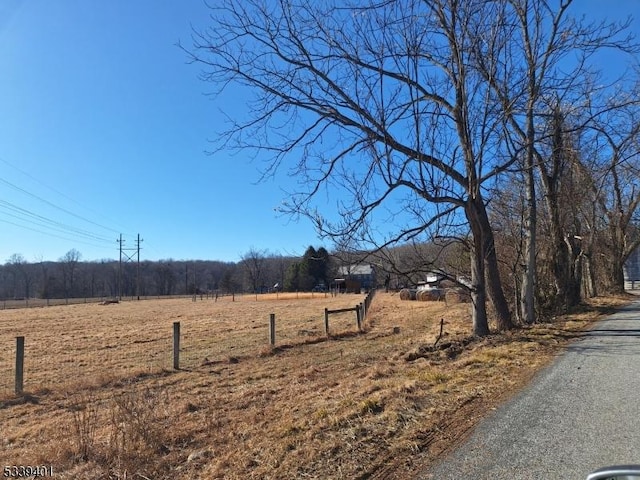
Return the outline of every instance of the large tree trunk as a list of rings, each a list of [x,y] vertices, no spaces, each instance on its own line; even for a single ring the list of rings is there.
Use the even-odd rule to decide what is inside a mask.
[[[475,220],[478,224],[478,229],[482,244],[481,254],[485,264],[485,277],[488,295],[495,310],[497,326],[498,330],[507,330],[513,328],[509,306],[503,291],[493,233],[484,203],[483,199],[480,197],[473,202],[473,207],[476,212],[474,216]]]
[[[524,225],[524,258],[525,262],[520,304],[523,321],[528,324],[532,324],[536,321],[535,312],[535,295],[537,266],[536,261],[537,217],[537,203],[534,172],[535,154],[534,150],[535,134],[534,115],[535,99],[537,95],[535,76],[532,75],[535,70],[530,64],[529,91],[530,97],[527,110],[527,140],[525,178],[526,198],[526,215]]]
[[[475,255],[473,255],[471,272],[472,274],[472,289],[471,293],[472,307],[472,314],[473,334],[477,336],[485,336],[490,333],[487,316],[486,307],[486,295],[484,277],[484,269],[483,262]]]
[[[478,196],[474,199],[468,199],[466,206],[466,213],[473,236],[473,247],[471,263],[472,271],[472,290],[474,335],[485,335],[489,333],[486,307],[487,291],[495,309],[497,317],[497,326],[499,330],[505,330],[513,327],[507,301],[503,293],[493,235],[484,203],[482,197]]]
[[[485,268],[485,263],[483,257],[483,250],[482,233],[478,230],[476,222],[476,228],[472,227],[473,237],[473,248],[471,256],[471,280],[472,286],[471,293],[473,334],[477,336],[487,336],[490,332],[488,321],[486,307]]]
[[[524,270],[522,274],[522,280],[520,300],[520,305],[519,305],[521,317],[524,323],[532,325],[535,321],[535,302],[536,260],[537,211],[537,202],[535,194],[535,184],[533,168],[533,147],[530,145],[527,152],[526,179],[525,185],[526,193],[526,214],[524,222],[524,250],[523,254],[524,262]],[[533,140],[533,122],[531,116],[529,127],[529,134],[532,142]]]
[[[612,260],[611,269],[611,284],[609,289],[611,293],[623,293],[625,281],[624,280],[624,263],[620,258],[616,258]]]
[[[585,256],[583,264],[584,269],[582,287],[582,292],[585,297],[592,298],[597,296],[597,288],[595,280],[594,270],[592,260],[589,256]]]
[[[522,274],[522,282],[519,301],[520,301],[519,309],[523,323],[531,324],[535,322],[535,307],[534,303],[535,283],[535,272],[536,268],[535,257],[535,235],[531,233],[530,227],[525,224],[524,255],[525,262]]]
[[[554,190],[547,197],[547,207],[550,212],[550,225],[552,260],[552,269],[554,278],[556,302],[556,307],[562,310],[566,310],[579,304],[581,300],[581,282],[574,267],[578,257],[575,252],[580,249],[573,238],[566,237],[561,225],[560,218],[558,196]]]
[[[625,261],[628,256],[624,254],[627,247],[623,223],[621,218],[614,220],[613,215],[609,218],[611,223],[610,228],[611,242],[609,266],[609,287],[608,289],[610,293],[620,293],[624,292],[624,267]]]

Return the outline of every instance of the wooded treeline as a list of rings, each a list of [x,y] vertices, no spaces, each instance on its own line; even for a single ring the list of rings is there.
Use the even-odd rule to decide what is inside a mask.
[[[73,248],[57,261],[43,261],[29,262],[20,254],[13,254],[0,269],[0,299],[59,298],[90,298],[148,296],[183,295],[218,291],[222,294],[233,293],[260,293],[274,290],[297,291],[309,291],[318,285],[328,287],[341,261],[333,257],[322,247],[316,249],[310,245],[301,257],[284,256],[263,250],[251,249],[241,257],[240,262],[228,262],[204,260],[176,260],[170,259],[157,261],[123,262],[121,266],[118,260],[82,261],[80,252]]]

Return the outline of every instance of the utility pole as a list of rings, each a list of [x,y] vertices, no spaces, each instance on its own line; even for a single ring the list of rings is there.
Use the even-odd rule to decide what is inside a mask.
[[[139,235],[138,233],[136,242],[137,252],[137,283],[136,287],[137,293],[137,299],[139,302],[140,298],[140,248],[141,250],[140,244],[144,240],[140,238],[140,233]]]
[[[133,248],[124,248],[125,241],[121,233],[118,240],[120,253],[119,258],[118,285],[118,300],[122,300],[122,272],[123,256],[125,263],[134,261],[134,255],[136,255],[137,270],[136,291],[137,299],[140,300],[140,251],[141,247],[140,244],[144,240],[140,238],[140,234],[137,235],[136,246]]]
[[[120,234],[119,238],[117,241],[119,244],[119,257],[118,280],[118,301],[121,301],[122,295],[122,263],[123,247],[123,243],[122,234]]]

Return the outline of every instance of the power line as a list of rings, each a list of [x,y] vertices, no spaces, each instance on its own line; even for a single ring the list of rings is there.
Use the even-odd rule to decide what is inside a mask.
[[[36,195],[2,178],[0,178],[0,182],[5,184],[16,190],[40,201],[48,205],[69,215],[91,224],[110,231],[114,232],[119,233],[118,231],[100,224],[70,211]]]
[[[107,243],[111,243],[111,240],[106,237],[100,236],[86,230],[75,227],[49,219],[43,216],[9,202],[0,199],[0,207],[14,212],[15,214],[5,212],[5,214],[22,221],[27,221],[42,227],[47,228],[64,233],[79,235],[94,240],[101,241]]]
[[[0,155],[0,161],[7,165],[44,187],[52,191],[58,195],[81,207],[90,212],[99,216],[105,217],[97,212],[89,208],[65,194],[45,183],[6,160]],[[72,213],[72,215],[81,218],[83,220],[110,231],[114,233],[118,233],[123,230],[116,230],[76,215]],[[50,204],[52,203],[28,192],[24,192],[46,203]],[[66,210],[60,207],[54,206],[54,207],[66,212]],[[111,222],[113,220],[107,219]]]
[[[105,245],[98,245],[88,242],[81,240],[65,237],[48,232],[46,232],[30,227],[23,225],[18,224],[5,219],[0,218],[0,222],[9,224],[25,229],[30,230],[35,232],[69,241],[77,242],[80,243],[99,248],[112,248]]]
[[[0,200],[0,209],[4,210],[4,215],[20,221],[17,223],[6,218],[0,218],[2,222],[27,230],[64,240],[71,241],[99,248],[105,248],[107,245],[97,245],[95,241],[111,245],[113,241],[102,234],[55,220],[5,200]],[[5,185],[54,209],[72,217],[105,230],[114,232],[118,231],[58,205],[4,178],[0,178],[0,183]],[[36,178],[0,157],[0,161],[18,171],[22,174],[59,195],[80,206],[80,204],[61,192],[47,185]]]

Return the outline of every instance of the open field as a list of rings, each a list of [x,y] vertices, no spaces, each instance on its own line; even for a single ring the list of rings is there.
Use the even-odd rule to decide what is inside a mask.
[[[40,298],[12,299],[4,299],[0,300],[0,310],[44,307],[64,305],[84,304],[91,303],[100,303],[113,297],[87,297],[85,298],[62,298],[44,299]],[[290,293],[286,292],[284,293],[262,294],[257,295],[257,300],[262,301],[274,299],[311,298],[317,298],[329,296],[330,292],[308,292]],[[139,300],[192,299],[193,295],[150,296],[149,296],[142,295]],[[195,295],[197,300],[205,300],[214,299],[214,293],[200,294]],[[256,300],[256,295],[236,294],[233,298],[242,299],[251,299]],[[125,296],[121,298],[122,302],[138,301],[136,296]],[[231,294],[220,294],[218,300],[222,300],[226,298],[232,298]]]
[[[99,383],[128,376],[151,373],[172,368],[173,322],[181,323],[180,368],[193,368],[206,363],[256,355],[268,345],[269,314],[276,314],[276,344],[306,342],[324,334],[324,308],[353,307],[363,299],[363,295],[343,295],[335,297],[321,293],[282,293],[273,294],[220,297],[217,301],[187,298],[135,301],[104,305],[94,303],[27,309],[0,310],[0,349],[6,353],[15,351],[15,336],[25,336],[25,388],[29,390],[62,387],[67,389],[78,382],[83,386],[90,378]],[[14,354],[0,356],[0,396],[14,390]],[[354,331],[356,325],[354,313],[330,318],[330,326],[337,333],[342,330]]]
[[[322,309],[356,305],[362,296],[344,295],[332,298],[262,300],[246,297],[235,302],[176,300],[137,302],[114,305],[82,305],[29,310],[0,312],[0,342],[24,333],[28,352],[36,346],[45,359],[26,368],[25,396],[17,398],[7,395],[0,397],[1,457],[3,464],[52,465],[58,479],[148,478],[159,479],[257,478],[407,478],[459,441],[485,413],[525,384],[537,369],[549,362],[569,340],[614,305],[629,302],[626,298],[601,300],[568,318],[478,340],[469,337],[469,305],[400,301],[397,295],[379,293],[372,305],[364,334],[355,335],[355,322],[349,313],[331,320],[335,335],[329,341],[323,338]],[[186,362],[185,370],[170,372],[171,322],[182,321]],[[268,313],[276,313],[278,338],[275,350],[267,347]],[[61,338],[83,358],[81,367],[70,353],[67,361],[52,367],[54,359],[68,353],[60,351]],[[128,354],[112,354],[114,343],[131,346]],[[439,335],[441,317],[445,320],[443,337],[433,346]],[[7,353],[2,356],[2,368],[6,370]],[[140,370],[139,364],[157,362]]]

